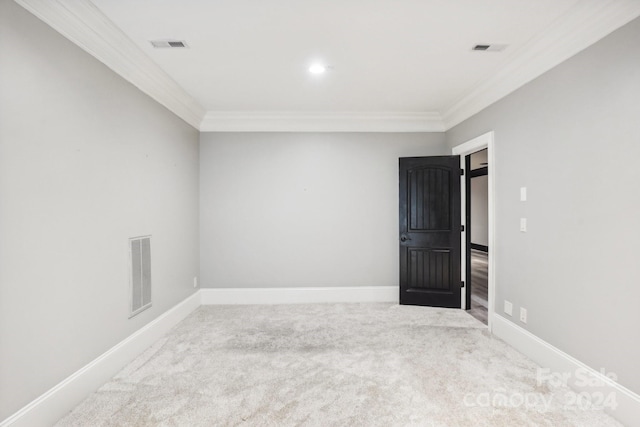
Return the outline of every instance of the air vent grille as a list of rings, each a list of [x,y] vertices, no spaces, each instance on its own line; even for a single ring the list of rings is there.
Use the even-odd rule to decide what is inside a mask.
[[[137,237],[129,239],[130,253],[130,261],[131,275],[130,279],[131,287],[131,295],[130,318],[143,311],[151,306],[151,253],[150,248],[151,236],[145,236],[143,237]]]
[[[477,44],[472,49],[472,50],[477,51],[479,51],[500,52],[504,50],[505,50],[508,45],[504,44]]]
[[[188,46],[185,41],[181,40],[152,40],[154,41],[150,41],[151,45],[155,48],[187,48]]]

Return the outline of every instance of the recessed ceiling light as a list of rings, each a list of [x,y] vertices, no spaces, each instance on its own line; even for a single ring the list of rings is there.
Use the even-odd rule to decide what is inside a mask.
[[[308,70],[312,74],[318,75],[326,72],[328,67],[327,66],[322,64],[317,63],[311,65]]]

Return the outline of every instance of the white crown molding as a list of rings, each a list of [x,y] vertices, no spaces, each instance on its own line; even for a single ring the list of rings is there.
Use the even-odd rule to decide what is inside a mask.
[[[442,113],[446,131],[467,119],[574,55],[583,50],[640,15],[640,0],[584,0],[579,2],[564,15],[554,22],[539,36],[533,39],[516,52],[510,60],[500,71],[481,83]]]
[[[15,0],[16,2],[128,81],[194,127],[198,129],[205,112],[204,108],[181,87],[131,40],[89,0]]]
[[[515,52],[504,67],[440,113],[436,112],[389,113],[383,112],[208,112],[149,57],[89,0],[14,0],[19,4],[191,125],[204,132],[273,132],[277,131],[322,132],[443,132],[460,123],[589,46],[640,15],[640,0],[581,0],[565,14],[555,21],[541,34]]]
[[[444,132],[444,125],[439,114],[432,112],[391,113],[381,112],[220,112],[208,111],[199,129],[204,132],[349,132]]]

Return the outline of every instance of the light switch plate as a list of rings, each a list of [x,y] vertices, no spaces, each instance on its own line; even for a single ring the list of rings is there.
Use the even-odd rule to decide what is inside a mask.
[[[526,201],[527,199],[527,188],[525,187],[521,187],[520,190],[520,200],[522,201]]]
[[[504,302],[504,311],[506,315],[512,316],[512,313],[513,307],[512,303],[506,300]]]

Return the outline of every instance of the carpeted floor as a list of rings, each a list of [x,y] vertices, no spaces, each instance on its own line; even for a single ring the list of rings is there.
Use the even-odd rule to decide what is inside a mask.
[[[568,389],[537,382],[536,365],[498,339],[491,337],[483,324],[461,310],[441,309],[383,304],[318,304],[314,305],[239,306],[204,306],[200,308],[59,422],[56,426],[295,426],[621,426],[603,412],[566,407]]]

